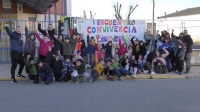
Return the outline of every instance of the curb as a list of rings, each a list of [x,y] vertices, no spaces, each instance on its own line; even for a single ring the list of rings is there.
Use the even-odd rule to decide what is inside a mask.
[[[137,78],[135,79],[179,79],[194,78],[200,78],[200,75],[187,76],[175,75],[137,75]],[[27,81],[30,79],[24,78],[16,78],[17,81]],[[98,80],[107,80],[107,77],[105,76],[99,76]],[[0,81],[9,81],[12,79],[8,78],[0,78]],[[130,77],[127,77],[123,76],[124,80],[131,80],[132,79],[131,75]],[[114,79],[116,80],[120,79],[116,76],[114,76]]]

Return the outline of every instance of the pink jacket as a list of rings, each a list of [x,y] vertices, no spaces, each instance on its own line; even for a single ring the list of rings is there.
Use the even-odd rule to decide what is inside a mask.
[[[119,39],[120,52],[121,57],[122,56],[126,53],[127,49],[124,47],[123,46],[121,42],[121,39]]]
[[[52,44],[49,39],[47,42],[44,42],[44,40],[40,38],[39,34],[37,33],[36,32],[36,37],[40,43],[40,45],[38,53],[43,56],[46,56],[47,55],[49,46],[52,48]]]
[[[95,44],[96,48],[97,53],[98,51],[97,55],[99,61],[100,60],[102,59],[102,54],[105,60],[105,53],[102,52],[99,48],[98,44]]]

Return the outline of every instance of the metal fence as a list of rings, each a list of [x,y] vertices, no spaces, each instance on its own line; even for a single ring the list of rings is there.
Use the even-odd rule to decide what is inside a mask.
[[[24,37],[23,40],[25,43],[25,26],[26,24],[29,30],[29,33],[38,29],[37,26],[38,28],[38,23],[40,22],[41,24],[41,28],[45,30],[46,29],[47,29],[49,23],[51,23],[57,32],[58,30],[58,29],[54,27],[59,25],[57,21],[33,21],[21,20],[0,20],[0,32],[1,30],[0,37],[0,63],[10,63],[11,59],[10,58],[10,38],[7,34],[4,28],[4,26],[7,22],[9,24],[9,28],[13,31],[15,31],[16,26],[21,26],[22,30],[22,37]],[[39,47],[39,43],[37,40],[36,43],[37,48]],[[38,34],[41,36],[42,36],[42,34]],[[36,53],[37,55],[37,51],[36,49]]]

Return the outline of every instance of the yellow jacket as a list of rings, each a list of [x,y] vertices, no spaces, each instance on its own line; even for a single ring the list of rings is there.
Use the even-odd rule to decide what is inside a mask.
[[[93,69],[97,70],[98,74],[100,74],[101,75],[104,71],[104,66],[102,66],[99,62],[98,65],[97,63]]]

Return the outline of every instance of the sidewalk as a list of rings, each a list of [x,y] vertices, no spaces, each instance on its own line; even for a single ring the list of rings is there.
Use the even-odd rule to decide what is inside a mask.
[[[189,74],[185,74],[181,75],[181,76],[174,73],[173,72],[165,74],[157,74],[153,75],[140,73],[141,74],[137,74],[137,79],[178,79],[191,78],[195,78],[200,77],[200,66],[192,66],[191,70]],[[10,80],[11,74],[10,76],[10,72],[11,64],[0,64],[0,81],[6,81]],[[100,75],[99,80],[105,80],[106,78],[106,76],[101,76]],[[17,80],[27,80],[29,79],[17,78]],[[22,73],[22,74],[26,76],[25,68]],[[18,70],[18,66],[15,72],[16,74],[17,76]],[[130,79],[132,78],[128,78],[124,77],[124,79]],[[118,78],[119,77],[115,77],[116,81]],[[87,71],[90,73],[91,70]]]

